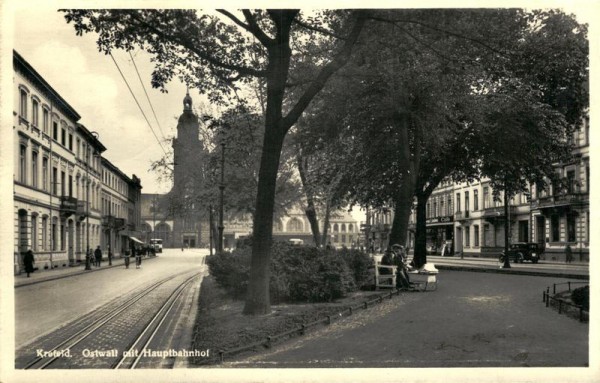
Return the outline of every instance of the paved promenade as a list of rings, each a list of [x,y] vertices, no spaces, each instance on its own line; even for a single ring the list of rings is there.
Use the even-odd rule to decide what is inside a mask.
[[[339,321],[325,328],[283,344],[260,355],[248,356],[237,361],[226,363],[225,367],[411,367],[586,367],[590,361],[588,357],[588,325],[560,314],[542,304],[542,290],[554,283],[567,281],[559,278],[456,271],[440,271],[437,291],[421,293],[404,293],[398,297]]]

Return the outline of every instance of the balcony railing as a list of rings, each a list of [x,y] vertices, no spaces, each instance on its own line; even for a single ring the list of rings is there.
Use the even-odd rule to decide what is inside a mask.
[[[116,217],[111,215],[103,215],[101,221],[102,226],[114,227],[114,224]]]
[[[454,219],[457,221],[468,219],[470,215],[469,216],[469,211],[458,211],[460,212],[455,212]]]
[[[505,209],[504,206],[496,206],[498,207],[493,207],[484,209],[482,217],[484,218],[503,217],[504,217],[505,213]],[[512,205],[508,207],[509,213],[511,215],[515,214],[516,207]]]
[[[542,197],[537,201],[537,204],[540,208],[567,205],[578,205],[583,204],[589,201],[589,193],[566,193],[564,194],[554,195]]]
[[[78,209],[78,201],[76,198],[67,196],[64,196],[60,197],[60,209],[61,213],[71,215],[69,214],[73,214],[77,213]]]
[[[77,206],[76,211],[77,215],[82,216],[83,216],[87,215],[88,211],[88,202],[84,201],[77,201]]]

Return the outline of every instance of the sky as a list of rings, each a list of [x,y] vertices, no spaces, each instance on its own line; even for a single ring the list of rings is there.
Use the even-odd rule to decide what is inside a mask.
[[[135,174],[142,179],[143,193],[166,192],[171,185],[157,182],[156,174],[149,172],[150,164],[164,156],[163,150],[154,135],[153,130],[159,138],[173,136],[176,131],[177,119],[183,110],[183,101],[187,88],[177,80],[167,85],[167,95],[151,87],[150,82],[152,67],[147,54],[141,50],[132,53],[134,64],[128,53],[116,51],[112,54],[127,82],[121,76],[117,67],[110,56],[97,51],[94,35],[76,36],[73,26],[66,23],[62,14],[50,8],[22,8],[15,12],[15,22],[14,49],[30,63],[38,72],[81,116],[80,122],[90,130],[98,132],[100,140],[107,149],[102,155],[129,176]],[[128,89],[128,83],[152,127],[151,129]],[[195,106],[200,102],[202,96],[190,89]],[[157,117],[158,124],[144,92],[145,88]],[[137,76],[135,65],[139,71],[144,87]],[[168,143],[162,142],[163,148],[169,152]]]
[[[163,151],[127,87],[111,57],[98,52],[94,33],[76,37],[73,26],[66,23],[63,14],[56,11],[57,7],[38,2],[36,7],[16,5],[14,16],[14,35],[13,46],[82,117],[80,122],[90,130],[98,132],[101,142],[108,148],[102,155],[128,175],[135,174],[142,179],[143,193],[167,192],[171,184],[158,182],[155,174],[149,171],[150,164],[164,156]],[[167,85],[168,94],[150,87],[150,75],[153,67],[146,52],[134,51],[133,56],[158,119],[157,123],[145,95],[131,58],[124,51],[115,51],[113,55],[119,67],[124,74],[156,135],[160,138],[174,136],[176,131],[176,119],[182,112],[186,87],[176,79]],[[547,2],[547,4],[570,4],[568,10],[575,13],[582,22],[589,22],[592,15],[584,6],[593,2]],[[189,90],[195,105],[208,103],[194,90]],[[168,144],[163,143],[164,149],[168,151]]]

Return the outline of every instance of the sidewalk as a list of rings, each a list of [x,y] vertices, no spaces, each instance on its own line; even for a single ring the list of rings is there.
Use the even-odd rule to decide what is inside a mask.
[[[28,277],[25,272],[14,276],[14,284],[15,288],[39,283],[73,276],[87,273],[94,272],[116,267],[124,267],[124,258],[119,257],[112,260],[112,265],[108,266],[108,260],[104,258],[99,268],[91,265],[91,270],[85,270],[85,263],[82,263],[75,266],[50,269],[43,269],[37,270]],[[135,258],[130,258],[130,266],[135,267]],[[142,259],[145,261],[156,258],[152,256],[146,256]]]

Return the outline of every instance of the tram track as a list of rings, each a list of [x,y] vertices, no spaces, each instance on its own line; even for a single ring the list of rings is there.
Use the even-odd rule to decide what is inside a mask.
[[[58,340],[48,340],[28,345],[28,349],[20,354],[37,355],[33,359],[27,358],[25,363],[23,355],[16,360],[16,369],[81,368],[94,367],[92,359],[85,356],[85,351],[101,349],[111,350],[111,356],[98,359],[102,368],[110,368],[116,366],[118,362],[109,363],[107,359],[119,357],[126,350],[137,345],[145,332],[152,335],[146,343],[146,348],[156,332],[147,328],[153,327],[157,329],[169,313],[177,299],[188,286],[203,273],[186,271],[167,277],[136,290],[134,294],[123,301],[112,302],[79,318],[48,336],[50,339],[54,335]],[[135,327],[143,327],[142,331],[136,331]],[[147,317],[153,318],[144,325]],[[138,334],[134,342],[129,341]],[[186,279],[182,282],[178,281],[182,278]]]
[[[114,369],[134,369],[138,364],[157,333],[173,309],[175,304],[185,290],[198,275],[196,274],[185,281],[175,290],[140,334],[126,352],[122,353],[121,359],[114,365]],[[137,348],[139,344],[142,348]]]

